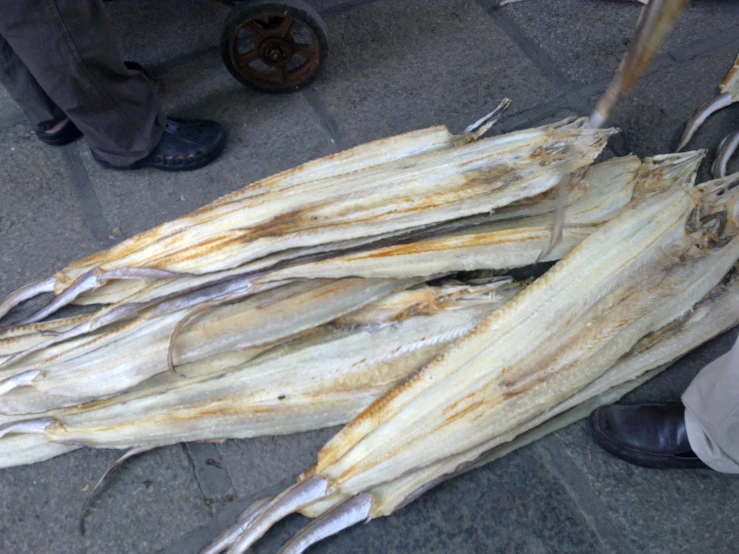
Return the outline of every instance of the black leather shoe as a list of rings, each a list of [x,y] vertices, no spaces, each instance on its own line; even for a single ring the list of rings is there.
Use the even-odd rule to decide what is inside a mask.
[[[113,169],[134,169],[148,167],[169,171],[184,171],[197,169],[206,165],[215,160],[224,150],[226,143],[226,133],[223,127],[215,121],[203,120],[188,120],[170,117],[167,121],[167,126],[159,143],[151,154],[129,166],[113,166],[101,158],[92,150],[93,158],[102,166]]]
[[[633,405],[614,405],[602,407],[593,412],[588,420],[590,432],[597,444],[613,455],[631,463],[646,467],[663,469],[692,468],[708,468],[697,456],[690,447],[685,424],[685,409],[683,403],[672,403],[666,404],[650,403]]]

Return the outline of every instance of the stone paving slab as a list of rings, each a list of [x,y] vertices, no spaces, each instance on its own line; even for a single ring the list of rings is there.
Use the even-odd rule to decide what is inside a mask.
[[[580,422],[538,442],[535,448],[543,454],[546,465],[559,476],[604,542],[615,553],[640,553],[671,554],[677,552],[708,552],[720,554],[735,552],[739,534],[737,522],[736,499],[739,492],[739,479],[707,470],[683,471],[662,471],[636,467],[614,458],[595,445],[587,432],[585,422]],[[739,329],[725,334],[683,358],[663,373],[626,397],[623,402],[676,401],[702,367],[729,349],[736,339]]]
[[[22,110],[15,103],[9,94],[4,88],[0,87],[0,129],[11,127],[25,120]]]
[[[334,427],[326,429],[289,435],[270,436],[241,440],[230,440],[217,445],[225,465],[228,469],[234,487],[241,497],[252,497],[259,498],[261,492],[284,483],[288,485],[295,481],[298,475],[315,463],[316,456],[321,447],[342,427]]]
[[[551,60],[575,82],[582,84],[611,78],[624,55],[626,46],[630,40],[641,9],[638,4],[608,0],[559,0],[552,2],[545,0],[527,0],[504,7],[503,12],[517,23],[524,31],[546,54]],[[735,27],[739,24],[739,12],[736,2],[720,1],[694,1],[679,22],[667,46],[668,50],[676,45],[708,37],[720,30]]]
[[[327,111],[339,124],[341,147],[349,147],[363,142],[433,125],[447,124],[453,132],[461,132],[466,126],[495,108],[503,97],[510,97],[513,101],[511,115],[544,101],[555,93],[547,80],[476,3],[451,0],[427,0],[408,2],[373,2],[327,20],[331,29],[332,53],[324,75],[313,85]]]
[[[85,520],[86,533],[83,537],[78,531],[78,516],[89,490],[103,473],[108,464],[121,454],[113,451],[76,451],[43,463],[0,471],[0,552],[23,554],[41,553],[70,554],[139,554],[160,549],[208,518],[209,512],[201,500],[189,461],[179,445],[151,452],[130,460],[113,478],[92,506]]]
[[[533,449],[525,448],[495,463],[443,484],[412,504],[389,517],[351,528],[314,546],[310,551],[319,554],[342,554],[350,552],[400,554],[415,552],[427,554],[445,553],[474,554],[486,552],[519,552],[529,554],[574,553],[598,554],[608,552],[571,499],[568,492],[545,467]],[[280,523],[252,549],[255,554],[273,553],[309,520],[300,516],[293,516]],[[195,554],[216,531],[194,532],[185,541],[177,543],[161,554]],[[253,462],[254,472],[262,472],[264,464]],[[260,498],[266,491],[260,491],[247,498]],[[280,490],[273,487],[267,491],[273,494]]]
[[[70,173],[67,154],[64,150],[45,147],[24,124],[18,124],[0,133],[0,297],[27,283],[48,277],[73,259],[96,252],[101,245],[87,221],[84,207],[80,201],[80,193]]]
[[[159,72],[186,59],[196,53],[212,50],[217,53],[219,47],[224,20],[229,12],[228,8],[218,3],[207,0],[183,0],[159,2],[152,2],[148,0],[107,0],[106,10],[119,42],[125,59],[136,61]]]
[[[396,514],[347,530],[314,549],[316,553],[337,554],[352,552],[399,554],[414,552],[429,554],[475,554],[485,552],[520,552],[529,554],[568,553],[598,554],[605,551],[595,533],[590,529],[563,487],[554,479],[530,449],[525,449],[490,466],[444,484]],[[271,553],[290,536],[294,522],[289,522],[255,549],[256,554]]]
[[[663,70],[648,76],[638,85],[632,94],[624,98],[614,111],[613,119],[619,122],[634,153],[643,156],[659,154],[674,151],[684,130],[685,123],[702,104],[718,94],[718,86],[732,66],[739,44],[723,46],[711,53]],[[739,128],[738,110],[733,106],[716,114],[706,122],[689,146],[690,149],[706,148],[710,152],[705,167],[709,167],[719,142],[729,133]],[[595,107],[598,97],[592,97],[590,106]]]

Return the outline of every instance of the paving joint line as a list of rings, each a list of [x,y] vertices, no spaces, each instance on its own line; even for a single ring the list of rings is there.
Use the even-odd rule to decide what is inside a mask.
[[[718,31],[710,37],[698,39],[679,45],[674,48],[667,52],[676,63],[683,63],[707,54],[729,44],[736,42],[739,38],[739,25]]]
[[[297,475],[282,480],[278,483],[256,492],[239,498],[229,503],[221,505],[208,523],[199,526],[184,534],[164,548],[159,550],[156,554],[197,554],[219,534],[234,524],[244,511],[256,500],[268,497],[273,497],[281,493],[289,486],[295,483]]]
[[[672,49],[659,55],[643,76],[647,77],[657,75],[664,71],[674,68],[700,57],[706,56],[718,49],[739,39],[739,26],[716,33],[717,35],[708,39],[698,39],[679,45]],[[568,91],[564,94],[573,108],[584,108],[586,112],[592,109],[589,101],[593,96],[601,94],[605,91],[610,83],[611,79],[590,82]]]
[[[180,67],[194,62],[196,63],[202,58],[206,58],[220,52],[220,45],[213,45],[192,52],[188,52],[184,54],[178,55],[160,62],[146,65],[147,71],[155,82],[169,73],[176,70]],[[223,69],[226,70],[225,66]]]
[[[584,108],[588,115],[594,108],[590,103],[590,98],[603,94],[611,83],[612,78],[608,78],[581,85],[565,92],[564,94],[567,98],[570,105],[577,108]],[[642,79],[655,75],[679,65],[669,53],[663,53],[656,57],[652,64],[643,74]]]
[[[74,193],[81,208],[85,225],[93,238],[106,248],[110,246],[111,242],[110,235],[112,227],[104,214],[101,202],[91,182],[80,153],[78,143],[59,148],[65,168],[73,187]]]
[[[608,518],[608,523],[614,524],[605,535],[598,522],[597,524],[592,514],[607,513],[597,496],[578,489],[572,484],[572,480],[566,478],[561,470],[562,464],[553,464],[553,455],[546,447],[542,445],[542,441],[537,441],[533,446],[536,456],[544,468],[563,488],[572,501],[580,515],[588,527],[594,534],[607,553],[611,554],[626,552],[636,554],[633,549],[623,550],[622,534],[612,518]],[[575,471],[582,475],[582,470],[575,469],[574,464],[569,463],[565,466],[570,472]],[[560,442],[557,455],[569,457],[563,450]],[[557,436],[552,436],[548,442],[558,441]],[[615,550],[612,541],[622,547]]]
[[[524,52],[529,60],[553,82],[568,94],[579,95],[584,90],[590,90],[592,95],[604,91],[610,81],[597,81],[578,86],[573,82],[552,62],[535,42],[526,36],[525,32],[492,0],[475,0],[475,3],[482,7],[500,27],[505,33],[509,35]],[[707,54],[734,41],[739,40],[739,25],[715,33],[712,37],[698,39],[679,45],[658,57],[644,76],[651,75],[673,66]],[[171,58],[155,64],[147,65],[147,69],[155,79],[159,78],[194,60],[214,54],[220,50],[220,46],[214,45]],[[379,0],[349,0],[340,4],[326,8],[319,13],[324,17],[332,17],[375,2]],[[22,121],[22,119],[0,122],[0,130],[6,127],[10,127]]]
[[[329,137],[332,143],[334,152],[345,150],[345,143],[343,139],[336,120],[326,107],[319,94],[315,88],[307,88],[302,91],[303,98],[307,101],[311,108],[316,114],[322,127]]]
[[[543,73],[546,78],[560,90],[568,90],[574,86],[572,80],[552,62],[540,46],[527,36],[523,29],[492,0],[474,0],[478,5],[483,8],[501,30],[507,34],[533,64]]]

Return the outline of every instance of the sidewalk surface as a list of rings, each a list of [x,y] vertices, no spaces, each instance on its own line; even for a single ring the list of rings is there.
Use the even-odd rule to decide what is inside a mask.
[[[209,168],[187,174],[105,171],[95,164],[83,140],[60,150],[44,146],[33,136],[17,106],[0,90],[0,297],[25,283],[49,276],[67,263],[188,212],[256,180],[305,161],[370,140],[436,124],[447,124],[455,133],[494,108],[504,96],[514,100],[502,130],[525,127],[568,114],[588,114],[619,63],[640,11],[637,4],[599,0],[527,0],[496,11],[493,0],[310,0],[330,26],[331,54],[326,70],[309,90],[291,95],[269,95],[248,90],[233,79],[221,63],[218,45],[227,7],[202,0],[117,0],[106,3],[127,57],[148,67],[171,114],[218,119],[227,125],[231,140],[223,157]],[[494,463],[443,485],[396,514],[352,529],[311,549],[311,553],[614,553],[736,552],[739,539],[739,480],[707,471],[661,472],[632,467],[609,456],[592,444],[581,422]],[[85,537],[77,532],[77,514],[88,492],[117,452],[82,450],[34,466],[0,470],[0,552],[7,554],[194,553],[251,501],[292,481],[336,429],[318,432],[207,445],[178,445],[144,454],[126,464],[90,508]],[[625,130],[611,145],[616,155],[669,153],[685,121],[699,105],[713,96],[739,50],[739,2],[695,0],[667,48],[637,90],[620,105],[612,120]],[[698,370],[729,347],[737,330],[704,346],[629,396],[629,400],[677,399]],[[739,127],[739,109],[729,108],[710,119],[691,145],[710,149],[708,163],[721,138]],[[270,553],[306,520],[294,516],[279,526],[254,552]]]

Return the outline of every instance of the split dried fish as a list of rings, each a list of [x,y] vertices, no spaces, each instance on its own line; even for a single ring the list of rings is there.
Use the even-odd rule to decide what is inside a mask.
[[[300,511],[317,519],[282,551],[294,553],[354,523],[392,513],[441,481],[493,459],[560,426],[659,371],[663,365],[736,322],[737,274],[722,282],[739,258],[739,176],[693,187],[703,151],[641,159],[629,156],[593,166],[612,131],[586,129],[586,120],[572,120],[482,140],[506,104],[458,136],[438,127],[362,146],[259,182],[199,210],[70,266],[51,279],[20,289],[0,303],[0,317],[36,294],[53,292],[56,298],[22,325],[0,330],[0,467],[38,462],[83,446],[129,449],[122,459],[168,443],[290,433],[349,422],[319,453],[317,464],[280,497],[257,504],[206,552],[243,552],[285,514]],[[497,277],[459,282],[453,276],[464,270],[498,271],[531,264],[553,236],[548,222],[563,200],[567,205],[563,240],[549,259],[562,261],[520,293],[521,285]],[[68,303],[106,304],[93,314],[40,322]],[[567,174],[563,195],[553,188]]]
[[[589,194],[582,177],[613,131],[583,129],[584,120],[571,120],[483,140],[479,138],[498,116],[500,110],[479,121],[457,138],[443,128],[399,137],[400,155],[382,154],[391,142],[380,141],[339,157],[313,163],[280,178],[268,179],[194,213],[73,265],[55,277],[56,299],[31,319],[31,323],[88,294],[88,300],[111,284],[148,283],[144,288],[88,316],[26,325],[0,333],[0,414],[38,413],[118,394],[165,370],[162,355],[167,350],[166,368],[213,358],[214,372],[233,362],[232,352],[255,348],[248,355],[350,312],[389,293],[435,276],[471,268],[465,243],[452,235],[446,248],[448,263],[435,267],[418,265],[408,283],[396,274],[384,279],[331,281],[323,288],[263,271],[285,260],[273,257],[326,246],[329,250],[353,241],[354,248],[368,237],[392,239],[395,232],[408,241],[408,232],[427,233],[547,212],[553,208],[550,190],[573,143],[580,144],[570,197],[579,206],[601,209],[601,215],[617,212],[627,195],[609,194],[605,183],[617,182],[627,190],[640,163],[633,158],[596,169],[590,181],[597,183]],[[533,221],[521,220],[532,227],[515,232],[508,228],[505,240],[490,227],[481,240],[475,268],[500,269],[528,264],[521,247],[546,240],[546,229],[533,227]],[[259,314],[268,323],[272,314],[278,319],[275,325],[254,326],[255,309],[263,309],[265,295],[278,296],[293,287],[315,287],[313,304],[293,297],[296,311],[275,307]],[[593,230],[582,226],[568,230],[568,239],[551,259],[564,255]],[[208,248],[212,237],[229,236],[232,232],[244,233],[225,250]],[[25,287],[2,304],[5,311],[32,294]],[[419,241],[419,253],[430,247],[435,259],[442,260],[436,243]],[[332,302],[322,304],[318,298],[332,289]],[[398,261],[380,256],[377,266]],[[272,246],[256,254],[265,240]],[[486,246],[503,251],[494,257]],[[305,260],[290,267],[303,267],[313,260]],[[373,261],[363,267],[371,273]],[[602,188],[604,199],[595,195]]]
[[[620,360],[600,377],[573,396],[525,424],[523,433],[486,451],[482,449],[411,473],[378,488],[372,494],[384,498],[385,508],[383,515],[389,515],[438,484],[493,461],[578,420],[584,418],[599,406],[615,402],[622,396],[666,369],[677,359],[713,338],[739,324],[739,267],[735,266],[726,281],[718,285],[684,317],[643,338]],[[319,517],[341,502],[338,497],[328,501],[313,503],[300,511],[310,517]],[[347,522],[348,517],[344,516],[333,522],[334,527]],[[301,538],[294,542],[304,548],[308,546]],[[287,544],[283,552],[294,552]],[[320,526],[321,522],[317,521],[310,526]]]
[[[735,131],[724,138],[719,145],[714,162],[712,165],[711,172],[715,178],[721,178],[726,176],[727,174],[728,163],[739,145],[739,131]]]
[[[487,450],[483,447],[474,452],[424,468],[382,485],[373,491],[369,499],[382,498],[385,507],[382,515],[390,515],[443,482],[498,459],[545,436],[586,417],[599,406],[614,403],[624,395],[665,370],[677,359],[723,332],[739,325],[739,268],[735,267],[730,279],[716,287],[687,316],[646,337],[636,344],[632,350],[599,378],[570,398],[526,423],[522,428],[523,432],[509,440]],[[345,498],[335,497],[311,504],[300,510],[305,515],[315,519],[280,550],[281,554],[297,554],[322,539],[355,524],[376,516],[368,515],[368,505],[359,517],[353,511],[342,508]],[[205,551],[216,553],[221,551],[213,549]]]
[[[731,182],[717,181],[691,190],[687,185],[637,197],[625,211],[591,235],[546,274],[426,366],[371,405],[326,444],[318,456],[317,466],[305,473],[302,481],[272,501],[231,546],[229,552],[242,553],[283,516],[330,497],[351,498],[363,508],[351,507],[356,520],[383,514],[385,500],[372,494],[379,487],[419,470],[470,453],[475,457],[524,432],[526,423],[556,407],[601,377],[644,337],[684,315],[722,280],[739,258],[739,190],[728,190],[738,178]]]
[[[0,467],[32,463],[58,454],[60,445],[84,446],[102,448],[149,448],[187,441],[250,437],[300,432],[346,423],[396,383],[430,360],[448,344],[471,331],[476,325],[520,291],[522,286],[507,279],[496,278],[493,282],[480,285],[454,285],[421,289],[423,299],[412,291],[396,294],[374,308],[360,310],[355,317],[339,321],[323,332],[289,343],[264,357],[232,367],[214,378],[211,366],[206,373],[191,369],[186,380],[173,379],[154,381],[134,391],[114,398],[60,411],[36,420],[9,421],[0,426],[0,436],[11,433],[38,434],[43,440],[25,440],[36,447],[16,448],[15,436],[0,439]],[[394,312],[390,325],[386,320],[389,312]]]
[[[32,354],[22,359],[0,374],[6,378],[0,382],[0,413],[9,414],[39,413],[119,394],[152,377],[167,370],[170,345],[174,347],[176,364],[188,364],[208,360],[211,371],[216,373],[233,363],[232,357],[219,355],[234,353],[246,361],[270,346],[354,311],[414,283],[407,280],[387,280],[345,279],[303,281],[280,287],[237,303],[217,306],[196,319],[172,340],[173,335],[184,314],[178,311],[163,317],[143,318],[91,336],[75,339]]]
[[[35,294],[48,291],[51,283],[57,298],[27,322],[38,321],[70,302],[88,303],[134,301],[136,294],[164,283],[182,281],[178,291],[199,287],[226,272],[255,273],[287,260],[333,251],[343,243],[360,244],[424,229],[434,225],[489,212],[548,191],[556,182],[557,168],[567,159],[575,171],[592,163],[614,131],[583,129],[583,119],[479,140],[481,132],[494,122],[496,115],[462,136],[453,136],[444,129],[397,137],[359,147],[344,157],[352,162],[346,167],[329,158],[310,167],[299,168],[281,178],[270,178],[191,214],[121,243],[110,249],[72,264],[52,279],[13,293],[0,304],[0,316]],[[396,156],[368,155],[362,165],[362,151],[373,153],[397,149]],[[575,143],[581,153],[574,162],[564,154]]]
[[[268,347],[375,301],[395,290],[409,287],[414,279],[473,269],[502,269],[532,264],[549,238],[549,228],[543,215],[471,227],[429,239],[310,264],[302,264],[266,275],[259,281],[286,282],[309,278],[253,295],[232,304],[216,306],[195,320],[179,310],[162,316],[162,305],[130,323],[84,337],[70,336],[67,330],[24,350],[30,331],[42,328],[37,324],[0,338],[0,353],[7,353],[0,376],[0,414],[38,413],[118,394],[165,370],[172,362],[178,365],[207,361],[215,373],[234,363],[235,355],[245,362]],[[565,239],[553,253],[552,260],[561,257],[625,207],[634,195],[693,182],[703,152],[656,157],[642,163],[635,157],[619,158],[590,168],[577,188],[583,190],[569,210]],[[537,213],[546,198],[525,208],[521,206],[505,213]],[[66,329],[77,321],[63,321],[58,330]],[[178,333],[184,317],[190,324]],[[202,314],[202,307],[195,306],[193,314]]]
[[[262,281],[302,278],[336,278],[350,276],[359,276],[367,278],[397,278],[476,269],[510,269],[530,265],[536,262],[543,248],[549,243],[552,232],[548,217],[541,215],[473,226],[405,244],[394,245],[275,271],[263,277]],[[700,151],[681,156],[669,155],[647,159],[643,164],[635,157],[619,158],[591,167],[583,182],[587,191],[568,208],[563,239],[543,261],[557,261],[579,244],[602,224],[617,215],[631,200],[633,195],[693,183],[704,152]]]

